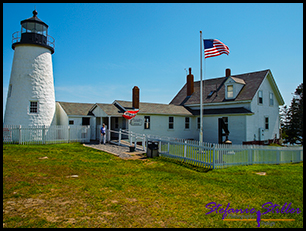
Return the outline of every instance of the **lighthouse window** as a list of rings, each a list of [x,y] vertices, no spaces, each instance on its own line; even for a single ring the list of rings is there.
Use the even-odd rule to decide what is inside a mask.
[[[37,113],[38,112],[37,108],[38,110],[38,102],[35,102],[31,101],[30,104],[30,113]]]
[[[27,23],[23,23],[21,29],[21,33],[26,33],[27,31],[26,27]]]

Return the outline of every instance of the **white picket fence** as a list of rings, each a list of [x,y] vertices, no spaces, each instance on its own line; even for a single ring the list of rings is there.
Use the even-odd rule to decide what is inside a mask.
[[[142,150],[146,151],[147,147],[148,141],[154,141],[159,143],[159,155],[170,158],[179,159],[185,162],[196,165],[214,169],[237,165],[268,164],[293,163],[297,163],[303,161],[303,147],[281,147],[258,145],[237,145],[217,144],[200,142],[195,140],[190,140],[179,138],[169,137],[147,134],[139,134],[124,130],[112,131],[109,132],[118,134],[118,139],[110,142],[120,145],[126,145],[128,143],[136,147],[136,143],[142,144]],[[123,138],[122,138],[124,134],[126,139],[125,144],[122,142]]]
[[[218,168],[222,168],[230,166],[239,165],[266,164],[295,163],[303,161],[303,147],[280,147],[270,146],[248,145],[239,145],[217,144],[209,144],[211,143],[200,144],[196,141],[190,141],[186,140],[182,142],[162,140],[155,139],[159,141],[159,151],[162,156],[183,160],[185,162],[213,169]]]
[[[90,142],[90,126],[76,126],[78,125],[70,126],[57,125],[53,126],[44,126],[26,127],[19,125],[3,125],[3,143],[29,144],[45,144],[60,143],[79,142],[83,143]]]

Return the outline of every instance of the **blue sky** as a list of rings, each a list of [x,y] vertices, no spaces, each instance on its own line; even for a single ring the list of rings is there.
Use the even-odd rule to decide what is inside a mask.
[[[221,77],[225,76],[225,69],[230,67],[232,75],[262,70],[270,69],[281,92],[286,105],[290,105],[293,93],[299,84],[303,82],[303,4],[299,3],[243,4],[236,3],[198,4],[164,4],[141,4],[125,4],[119,3],[115,4],[43,3],[4,3],[3,8],[3,110],[5,110],[6,98],[14,52],[11,47],[12,34],[20,29],[20,21],[32,17],[32,12],[36,6],[39,18],[49,25],[49,33],[55,40],[55,52],[52,56],[56,101],[91,103],[111,103],[115,100],[131,100],[132,87],[137,85],[140,89],[140,102],[169,103],[185,83],[186,79],[186,70],[191,66],[196,81],[200,80],[200,30],[203,31],[203,38],[210,39],[218,39],[226,44],[230,50],[230,54],[206,59],[204,74],[205,79]]]

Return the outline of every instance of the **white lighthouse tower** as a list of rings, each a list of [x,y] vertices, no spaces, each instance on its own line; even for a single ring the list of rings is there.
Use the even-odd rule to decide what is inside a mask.
[[[50,126],[55,116],[55,98],[53,73],[52,58],[51,56],[54,52],[54,40],[48,33],[48,25],[37,18],[37,11],[33,10],[33,17],[21,21],[21,31],[18,31],[13,34],[12,48],[14,49],[14,55],[7,98],[6,107],[4,118],[4,125],[40,126],[43,125]]]

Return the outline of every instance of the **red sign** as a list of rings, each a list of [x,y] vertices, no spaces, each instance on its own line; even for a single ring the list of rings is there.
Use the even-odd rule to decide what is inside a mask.
[[[140,110],[135,110],[137,111],[128,111],[124,112],[124,114],[122,116],[127,119],[129,120],[135,117],[136,115],[139,111]]]

